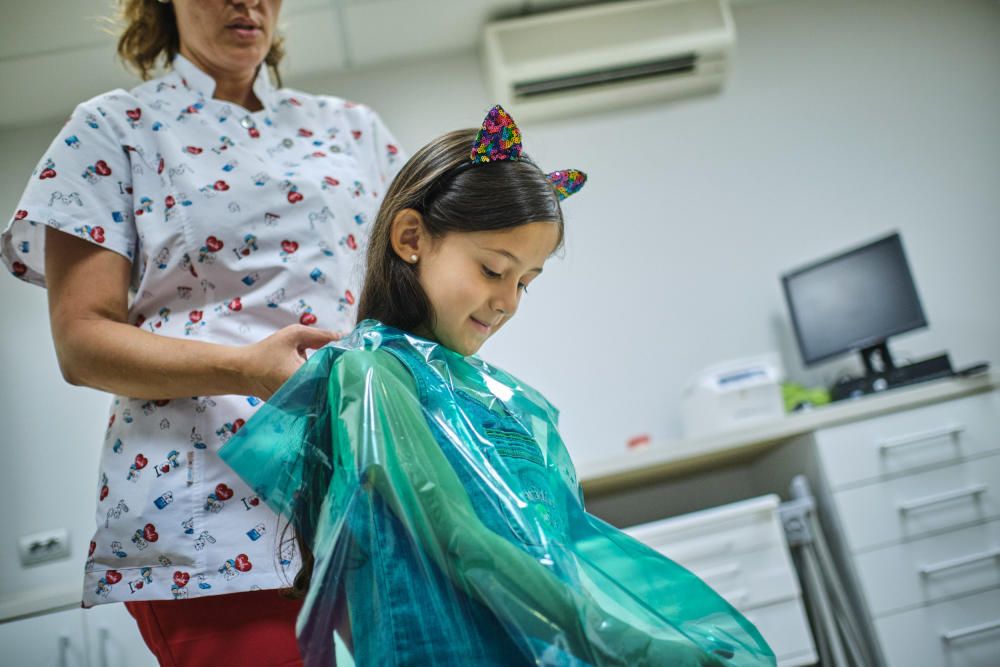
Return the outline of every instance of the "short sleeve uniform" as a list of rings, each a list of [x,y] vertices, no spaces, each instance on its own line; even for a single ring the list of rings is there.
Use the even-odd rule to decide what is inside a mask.
[[[39,163],[0,242],[0,255],[13,276],[44,287],[44,228],[51,227],[116,252],[133,262],[129,322],[155,335],[233,345],[253,343],[293,322],[337,330],[352,329],[361,273],[359,259],[385,189],[406,158],[373,110],[340,99],[274,88],[262,67],[253,88],[265,109],[256,112],[213,98],[214,80],[180,56],[170,73],[132,89],[112,91],[80,105]],[[86,565],[84,604],[203,596],[286,586],[299,567],[292,540],[279,541],[282,523],[215,454],[262,402],[253,396],[206,396],[156,401],[115,396],[112,403],[95,491],[97,526]]]

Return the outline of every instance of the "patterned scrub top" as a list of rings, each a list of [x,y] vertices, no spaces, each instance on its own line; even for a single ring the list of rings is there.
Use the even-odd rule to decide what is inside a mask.
[[[117,89],[79,105],[33,173],[12,220],[0,238],[2,260],[15,277],[44,287],[44,233],[47,225],[122,254],[133,262],[129,322],[156,335],[234,345],[253,343],[294,322],[347,332],[353,327],[363,247],[383,193],[406,158],[377,115],[367,107],[336,98],[274,88],[262,66],[252,89],[265,108],[253,113],[233,103],[213,99],[214,80],[180,55],[168,74],[127,91]],[[95,490],[97,529],[89,548],[83,595],[84,606],[109,602],[197,597],[286,586],[299,568],[293,540],[279,540],[284,525],[215,454],[260,406],[259,398],[229,395],[160,400],[113,397]]]

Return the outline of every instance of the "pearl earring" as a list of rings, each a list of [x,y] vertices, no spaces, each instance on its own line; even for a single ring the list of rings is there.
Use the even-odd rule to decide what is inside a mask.
[[[414,263],[418,261],[418,257],[415,253],[410,256],[410,260],[413,264]]]

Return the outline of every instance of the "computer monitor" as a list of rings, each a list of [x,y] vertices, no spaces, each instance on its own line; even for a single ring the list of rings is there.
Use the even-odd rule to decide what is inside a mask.
[[[927,322],[905,254],[899,233],[894,233],[886,237],[786,273],[781,278],[796,338],[804,363],[811,365],[848,352],[860,351],[868,376],[892,370],[894,366],[885,341],[890,337],[927,326]],[[876,365],[873,359],[875,355],[881,358],[881,364]]]

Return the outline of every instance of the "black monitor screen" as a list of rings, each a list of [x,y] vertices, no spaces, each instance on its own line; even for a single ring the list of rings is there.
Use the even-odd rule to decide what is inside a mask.
[[[844,352],[861,349],[881,342],[890,336],[925,326],[926,321],[898,233],[883,239],[783,275],[782,280],[798,343],[805,363],[812,364]]]

